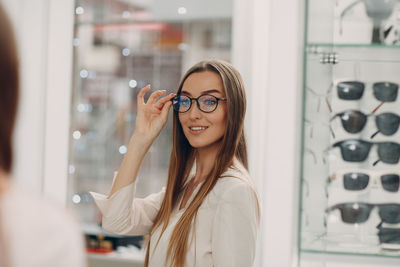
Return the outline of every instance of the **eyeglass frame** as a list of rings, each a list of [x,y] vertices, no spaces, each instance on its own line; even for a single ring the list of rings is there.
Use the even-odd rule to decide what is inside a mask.
[[[213,112],[217,109],[219,101],[227,101],[227,98],[220,98],[210,94],[205,94],[198,96],[200,97],[194,98],[190,97],[186,95],[182,95],[180,94],[169,100],[173,103],[173,101],[177,101],[176,99],[183,96],[184,97],[188,97],[186,98],[190,99],[190,104],[189,108],[185,111],[181,112],[181,111],[175,109],[174,104],[173,107],[173,108],[176,112],[181,113],[185,113],[189,111],[191,109],[193,100],[195,100],[198,108],[201,112],[207,113],[211,113]],[[201,110],[200,104],[198,99],[204,96],[210,96],[216,99],[216,104],[215,108],[211,111],[204,111],[202,108]]]

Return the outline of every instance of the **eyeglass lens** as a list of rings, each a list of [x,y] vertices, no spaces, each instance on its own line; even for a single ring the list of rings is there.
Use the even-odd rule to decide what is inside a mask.
[[[390,164],[395,164],[399,162],[400,154],[400,145],[396,143],[392,142],[379,142],[381,143],[376,143],[378,146],[378,153],[379,157],[382,161],[383,162]]]
[[[396,100],[398,91],[398,84],[389,82],[377,82],[373,84],[373,93],[376,99],[377,99],[383,102],[393,102]]]
[[[388,191],[393,192],[398,192],[399,190],[400,179],[399,175],[395,174],[386,174],[381,176],[381,183],[383,188]]]
[[[343,184],[345,189],[348,190],[356,191],[357,190],[362,190],[366,188],[369,182],[369,175],[363,173],[359,173],[351,172],[353,173],[348,173],[344,174],[343,179]]]
[[[341,214],[342,221],[346,223],[352,223],[350,224],[358,223],[362,223],[368,220],[371,211],[373,207],[373,205],[365,203],[345,203],[334,206],[333,209],[339,209]]]
[[[351,172],[349,173],[345,173],[343,176],[343,184],[345,189],[347,190],[356,191],[365,189],[368,185],[370,180],[370,176],[368,174],[356,172]],[[399,175],[395,174],[385,174],[380,176],[380,179],[383,189],[390,192],[397,192],[399,189],[399,183],[400,179]]]
[[[345,141],[341,141],[334,144],[333,147],[340,147],[341,153],[343,160],[351,162],[360,162],[365,161],[372,145],[372,143],[361,140],[343,140]]]
[[[390,136],[397,132],[398,129],[400,124],[400,116],[397,115],[393,113],[387,112],[389,113],[383,113],[376,116],[375,120],[377,127],[382,134]]]
[[[347,81],[345,82],[341,82],[337,84],[337,90],[338,96],[340,99],[347,100],[357,100],[361,98],[364,92],[365,85],[363,82],[353,81]]]
[[[366,123],[367,119],[367,116],[363,113],[359,111],[353,110],[349,110],[335,115],[340,117],[342,125],[345,130],[350,133],[357,133],[361,131],[364,127]]]
[[[354,203],[350,202],[351,203],[346,203],[338,204],[327,210],[330,211],[337,209],[341,210],[340,211],[341,217],[343,222],[348,223],[363,223],[368,220],[370,213],[374,206],[378,206],[378,213],[382,221],[382,222],[391,224],[400,223],[400,204],[393,203],[379,204],[358,203]]]

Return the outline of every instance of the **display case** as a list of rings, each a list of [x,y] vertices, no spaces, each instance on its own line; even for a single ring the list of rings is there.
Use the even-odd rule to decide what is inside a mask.
[[[399,186],[400,166],[399,162],[400,152],[400,98],[397,93],[400,81],[400,2],[393,0],[307,0],[305,10],[304,81],[303,87],[304,97],[302,147],[302,156],[299,245],[301,253],[367,255],[390,257],[400,257],[400,197]]]

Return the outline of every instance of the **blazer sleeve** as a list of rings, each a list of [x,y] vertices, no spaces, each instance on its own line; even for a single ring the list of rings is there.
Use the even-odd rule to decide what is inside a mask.
[[[214,267],[224,267],[228,266],[233,267],[249,267],[253,265],[256,250],[256,246],[259,223],[258,204],[257,195],[249,185],[245,183],[237,183],[231,187],[222,195],[217,208],[213,223],[212,238],[212,251]]]
[[[120,189],[109,198],[105,195],[93,192],[90,192],[102,214],[102,225],[103,229],[111,233],[122,235],[144,235],[149,233],[153,225],[156,216],[160,208],[165,195],[165,186],[160,192],[152,194],[144,198],[135,198],[135,191],[136,189],[135,182]]]

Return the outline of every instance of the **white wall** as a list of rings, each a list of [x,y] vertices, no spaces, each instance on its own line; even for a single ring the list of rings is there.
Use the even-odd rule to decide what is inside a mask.
[[[40,192],[42,186],[44,133],[45,91],[46,74],[43,70],[45,69],[46,63],[47,32],[46,28],[47,22],[47,1],[35,0],[32,1],[26,0],[15,1],[11,0],[3,0],[2,2],[8,11],[13,22],[16,33],[19,48],[21,77],[21,90],[19,106],[19,111],[15,133],[15,154],[14,177],[21,186],[27,187]]]

